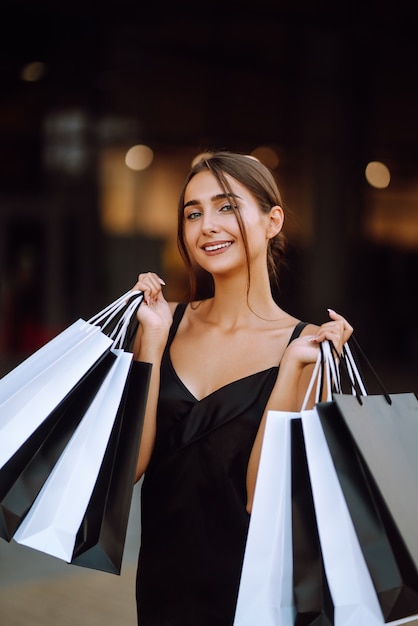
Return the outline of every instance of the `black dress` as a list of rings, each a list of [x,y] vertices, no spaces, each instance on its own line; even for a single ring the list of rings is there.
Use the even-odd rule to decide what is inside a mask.
[[[186,307],[184,303],[177,307],[161,366],[161,385],[157,416],[157,437],[152,459],[144,477],[141,493],[141,509],[142,529],[136,588],[139,626],[232,626],[250,515],[246,512],[246,474],[249,457],[264,409],[277,377],[278,367],[273,367],[233,382],[199,400],[195,398],[178,377],[171,363],[169,349]],[[291,340],[299,334],[304,324],[300,323],[294,330]]]

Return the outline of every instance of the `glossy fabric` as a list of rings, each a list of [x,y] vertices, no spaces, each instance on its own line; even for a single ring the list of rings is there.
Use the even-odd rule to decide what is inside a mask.
[[[157,438],[152,460],[144,478],[141,495],[142,532],[137,581],[138,622],[140,626],[232,626],[249,519],[246,509],[246,472],[249,457],[261,418],[278,373],[277,366],[228,384],[199,401],[185,387],[174,370],[169,355],[169,348],[185,309],[185,305],[178,305],[161,367],[161,386],[157,417]]]

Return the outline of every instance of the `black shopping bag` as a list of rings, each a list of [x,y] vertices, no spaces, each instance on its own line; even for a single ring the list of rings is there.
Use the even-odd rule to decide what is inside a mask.
[[[120,574],[134,483],[137,460],[142,429],[151,370],[151,364],[134,361],[129,374],[124,396],[112,431],[100,471],[85,515],[77,535],[71,563],[116,574]]]
[[[106,352],[83,377],[61,402],[0,470],[0,536],[9,542],[30,508],[82,418],[87,408],[102,382],[115,358],[111,352]]]
[[[364,359],[382,388],[383,394],[365,395],[365,384],[359,373],[359,364],[348,351],[342,361],[353,383],[351,393],[333,393],[333,402],[318,404],[317,409],[340,482],[379,601],[386,622],[409,617],[418,613],[418,527],[417,512],[418,490],[418,456],[416,452],[416,442],[418,438],[418,401],[413,393],[388,394],[367,359]],[[356,342],[355,347],[364,356]]]
[[[293,581],[296,613],[294,626],[332,626],[334,622],[334,607],[325,570],[318,530],[308,466],[306,456],[302,424],[301,419],[294,419],[291,423],[291,465],[292,487],[292,535],[293,557]]]

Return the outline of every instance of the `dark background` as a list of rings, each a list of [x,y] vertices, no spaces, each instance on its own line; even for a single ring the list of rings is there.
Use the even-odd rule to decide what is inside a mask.
[[[418,343],[416,290],[418,263],[418,25],[415,2],[302,2],[262,0],[250,2],[169,3],[120,1],[110,3],[2,1],[0,25],[0,208],[1,352],[4,371],[77,317],[87,317],[132,285],[139,270],[153,268],[170,274],[170,260],[164,259],[164,236],[146,231],[117,235],[104,231],[100,218],[98,164],[103,146],[146,144],[186,172],[189,164],[185,157],[213,147],[249,152],[261,145],[273,146],[281,157],[275,172],[284,194],[289,214],[289,266],[282,273],[280,304],[299,317],[321,323],[329,306],[341,311],[355,326],[358,339],[391,391],[418,390]],[[85,124],[77,131],[82,140],[82,166],[72,172],[59,164],[72,162],[71,136],[49,129],[55,113],[76,111]],[[387,190],[371,190],[363,175],[367,162],[381,160],[391,169],[391,183]],[[33,61],[43,62],[46,72],[37,82],[22,81],[21,68]],[[391,226],[398,220],[406,224],[403,237],[390,237]]]

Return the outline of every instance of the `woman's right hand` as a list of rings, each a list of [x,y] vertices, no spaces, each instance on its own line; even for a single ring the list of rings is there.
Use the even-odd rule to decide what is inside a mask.
[[[137,312],[137,318],[140,324],[142,331],[142,336],[147,335],[151,335],[156,338],[161,337],[165,341],[168,335],[169,329],[172,323],[172,315],[170,307],[163,294],[162,288],[165,283],[157,274],[150,272],[139,274],[137,282],[133,287],[133,290],[138,290],[143,292],[144,298]]]

